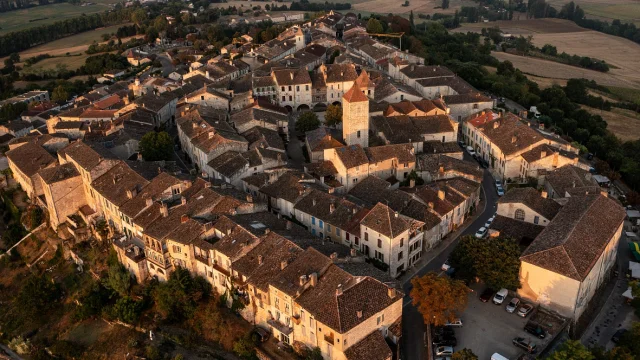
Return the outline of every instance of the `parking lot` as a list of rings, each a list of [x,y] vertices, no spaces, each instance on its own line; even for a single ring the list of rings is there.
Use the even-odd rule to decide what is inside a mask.
[[[485,287],[483,284],[475,284],[470,287],[474,291],[469,293],[468,305],[466,311],[462,314],[463,327],[455,329],[457,340],[456,350],[467,348],[471,349],[481,360],[489,360],[495,352],[513,360],[525,352],[512,344],[512,339],[516,337],[523,337],[529,342],[536,344],[539,352],[552,337],[549,333],[545,339],[540,339],[535,336],[524,331],[525,324],[535,316],[539,316],[534,312],[525,318],[521,317],[514,313],[509,313],[504,309],[511,300],[510,296],[500,305],[496,305],[491,302],[483,303],[479,298]]]

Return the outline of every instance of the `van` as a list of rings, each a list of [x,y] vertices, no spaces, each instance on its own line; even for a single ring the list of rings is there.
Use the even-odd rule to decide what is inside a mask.
[[[491,360],[509,360],[509,359],[503,356],[498,353],[494,353],[491,357]]]
[[[508,290],[503,288],[494,295],[493,302],[494,304],[499,305],[503,303],[506,298],[508,294]]]

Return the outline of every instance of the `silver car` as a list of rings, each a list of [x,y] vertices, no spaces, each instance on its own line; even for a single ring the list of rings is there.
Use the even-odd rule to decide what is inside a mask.
[[[521,301],[517,298],[513,298],[510,302],[506,307],[506,311],[509,313],[513,313],[518,307]]]
[[[435,353],[436,356],[449,356],[453,355],[454,352],[453,347],[449,346],[441,346],[436,348]]]

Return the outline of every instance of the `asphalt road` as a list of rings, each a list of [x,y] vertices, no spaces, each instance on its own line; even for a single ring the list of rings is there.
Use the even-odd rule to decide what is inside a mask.
[[[409,295],[412,285],[408,280],[403,286],[405,294],[403,313],[403,334],[401,343],[402,359],[412,360],[417,359],[421,360],[426,358],[424,352],[424,325],[422,316],[412,304]],[[494,184],[494,179],[488,170],[485,170],[482,184],[486,203],[485,211],[477,217],[460,235],[474,234],[496,211],[496,202],[498,198]],[[444,263],[459,241],[457,237],[452,243],[430,262],[419,271],[415,276],[422,276],[430,271],[440,272],[440,267]],[[465,152],[465,160],[470,158]]]

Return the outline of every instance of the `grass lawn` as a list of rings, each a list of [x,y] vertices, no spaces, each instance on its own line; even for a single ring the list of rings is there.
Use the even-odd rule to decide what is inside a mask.
[[[10,32],[22,30],[37,26],[49,24],[62,20],[80,16],[83,14],[92,14],[108,10],[110,6],[104,3],[92,5],[82,6],[72,5],[68,3],[60,3],[56,4],[40,6],[31,8],[0,13],[0,35]]]

